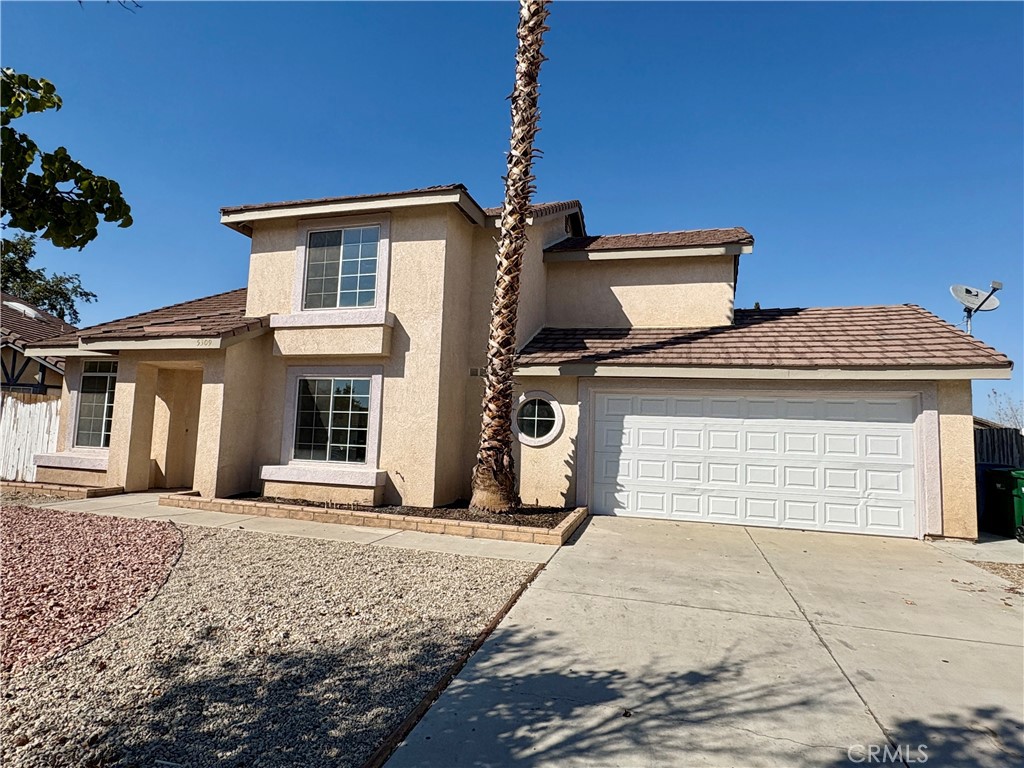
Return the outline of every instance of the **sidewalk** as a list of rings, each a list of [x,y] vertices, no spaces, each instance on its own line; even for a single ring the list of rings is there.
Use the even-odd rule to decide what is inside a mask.
[[[240,529],[289,536],[324,539],[369,545],[458,554],[487,558],[545,563],[559,550],[557,546],[482,539],[475,539],[446,535],[285,519],[202,511],[191,511],[158,505],[161,492],[125,494],[91,499],[38,503],[33,506],[139,519],[164,520],[180,524],[207,527]]]

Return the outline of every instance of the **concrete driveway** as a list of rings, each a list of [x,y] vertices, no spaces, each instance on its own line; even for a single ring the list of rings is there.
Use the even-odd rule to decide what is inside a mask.
[[[875,763],[940,766],[1004,766],[1024,761],[1024,609],[1021,597],[1006,592],[1006,582],[948,552],[919,541],[602,517],[592,519],[573,545],[564,547],[396,752],[388,767],[467,766],[849,766]]]

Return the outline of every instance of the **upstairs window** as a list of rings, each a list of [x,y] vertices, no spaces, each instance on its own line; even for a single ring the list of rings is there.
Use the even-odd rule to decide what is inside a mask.
[[[300,460],[358,463],[366,463],[369,420],[371,381],[367,378],[299,378],[298,383],[298,395],[293,458]]]
[[[117,361],[85,361],[81,380],[75,446],[109,448],[117,369]]]
[[[376,304],[377,273],[380,226],[364,226],[309,233],[306,251],[304,309],[343,308],[373,308]]]

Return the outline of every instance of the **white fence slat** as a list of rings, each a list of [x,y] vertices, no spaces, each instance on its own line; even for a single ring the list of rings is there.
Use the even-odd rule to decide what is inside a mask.
[[[0,397],[0,479],[12,481],[35,481],[34,454],[56,451],[60,400],[59,396],[35,395],[4,391]]]

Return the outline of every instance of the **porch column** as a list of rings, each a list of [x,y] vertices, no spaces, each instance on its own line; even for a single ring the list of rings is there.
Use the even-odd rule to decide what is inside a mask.
[[[225,357],[220,355],[203,361],[202,384],[197,439],[193,487],[203,498],[212,498],[216,496],[220,462],[224,391]]]
[[[119,362],[114,401],[114,410],[108,458],[107,484],[114,486],[123,486],[126,492],[143,491],[149,489],[153,419],[158,368],[122,357]]]

